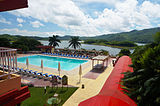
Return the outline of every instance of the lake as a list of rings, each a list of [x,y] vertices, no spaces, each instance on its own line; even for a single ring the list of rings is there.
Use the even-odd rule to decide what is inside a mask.
[[[85,44],[81,44],[81,48],[83,48],[89,50],[95,49],[96,50],[103,50],[101,49],[106,50],[108,51],[110,55],[114,55],[114,56],[118,54],[119,53],[121,49],[117,48],[110,47],[106,46],[94,45]],[[61,41],[61,43],[59,43],[59,47],[57,45],[56,48],[66,48],[67,48],[69,44],[68,41]],[[49,42],[47,41],[40,40],[40,42],[44,45],[48,45]],[[130,50],[132,52],[135,50]],[[69,47],[72,49],[74,48]],[[79,47],[78,49],[80,49]]]

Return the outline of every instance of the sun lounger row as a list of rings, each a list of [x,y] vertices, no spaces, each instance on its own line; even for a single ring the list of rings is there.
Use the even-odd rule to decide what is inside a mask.
[[[19,69],[18,73],[19,72],[20,73],[22,73],[35,76],[39,77],[43,77],[43,78],[47,77],[48,78],[53,78],[51,77],[56,76],[57,78],[57,79],[61,80],[61,78],[62,77],[51,74],[46,73],[44,74],[41,72],[30,70],[26,70],[28,69],[24,70],[23,68]]]
[[[15,68],[16,71],[15,72],[19,74],[27,75],[31,75],[32,76],[41,78],[49,80],[53,79],[52,78],[52,77],[56,77],[58,82],[62,83],[61,82],[62,78],[60,76],[46,73],[44,74],[41,72],[31,70],[20,68]],[[6,65],[4,65],[4,69],[7,71],[8,70],[8,66]],[[3,68],[2,64],[1,66],[0,64],[0,68]],[[14,68],[10,69],[13,70],[13,69]]]
[[[89,57],[88,56],[78,55],[73,55],[71,54],[72,55],[68,54],[55,53],[44,53],[42,54],[48,55],[59,56],[68,57],[77,58],[88,59]]]

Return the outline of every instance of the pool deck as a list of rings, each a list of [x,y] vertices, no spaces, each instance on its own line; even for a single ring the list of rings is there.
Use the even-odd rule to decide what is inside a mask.
[[[90,59],[86,64],[83,64],[82,67],[82,71],[81,82],[79,82],[79,76],[78,71],[79,73],[79,68],[77,68],[71,71],[66,72],[64,71],[61,72],[61,76],[66,75],[68,76],[68,84],[77,87],[79,87],[76,91],[63,105],[64,106],[77,106],[80,102],[85,100],[93,96],[97,95],[103,86],[106,80],[112,71],[113,67],[111,63],[112,59],[113,58],[109,59],[109,63],[107,68],[101,73],[100,73],[96,79],[92,79],[84,77],[82,76],[84,76],[92,70],[92,63]],[[48,74],[57,74],[58,76],[58,71],[50,68],[44,68],[44,73],[47,72]],[[41,72],[41,70],[40,66],[38,66],[30,65],[30,69]],[[18,63],[18,66],[21,67],[25,68],[27,66],[21,63]],[[28,56],[28,54],[27,55],[18,55],[18,57],[24,56]],[[84,89],[81,88],[82,84],[84,84]],[[51,72],[50,70],[52,70],[52,73]],[[33,55],[31,54],[29,54],[29,55]]]

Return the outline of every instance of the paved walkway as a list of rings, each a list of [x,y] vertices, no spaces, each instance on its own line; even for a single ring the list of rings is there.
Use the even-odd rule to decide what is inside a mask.
[[[79,88],[64,104],[64,106],[77,106],[80,102],[85,100],[93,96],[97,95],[103,86],[106,80],[110,74],[113,68],[110,64],[109,66],[104,72],[100,74],[96,80],[84,78],[82,78],[81,84],[78,84]],[[83,90],[81,87],[83,83],[85,86],[85,87]],[[76,83],[75,86],[77,85]],[[73,86],[73,83],[72,84]]]

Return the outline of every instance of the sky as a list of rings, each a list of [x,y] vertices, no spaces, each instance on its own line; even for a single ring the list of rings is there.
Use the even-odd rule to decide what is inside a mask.
[[[54,35],[58,35],[63,36],[63,35],[82,36],[92,36],[106,34],[114,33],[125,32],[133,30],[138,30],[157,27],[160,27],[160,0],[28,0],[28,8],[19,9],[5,12],[0,12],[0,34],[10,34],[14,35],[33,36],[46,37]]]

